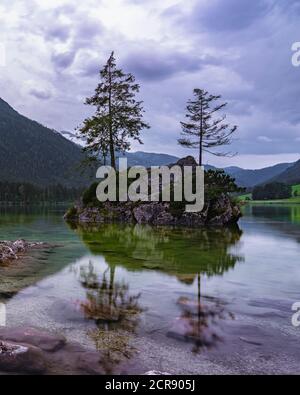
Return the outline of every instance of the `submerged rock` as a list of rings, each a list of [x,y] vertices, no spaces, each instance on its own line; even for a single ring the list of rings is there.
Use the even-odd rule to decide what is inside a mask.
[[[47,332],[47,331],[35,328],[0,328],[0,373],[29,374],[105,374],[106,364],[104,356],[99,352],[88,350],[76,343],[68,343],[63,336]]]
[[[54,253],[59,246],[45,243],[33,242],[28,242],[24,240],[19,240],[15,241],[0,241],[0,302],[8,299],[12,297],[21,290],[35,283],[47,275],[52,274],[57,270],[57,266],[55,264],[48,265],[50,254]]]
[[[40,374],[46,371],[46,362],[42,352],[39,348],[31,345],[27,345],[4,341],[5,342],[0,342],[0,371],[14,373],[23,372],[21,373]]]
[[[13,328],[15,329],[7,328],[2,328],[0,331],[0,339],[4,339],[8,341],[14,342],[18,342],[32,345],[39,348],[44,351],[54,352],[62,348],[66,344],[66,340],[63,336],[59,335],[53,334],[33,328]]]

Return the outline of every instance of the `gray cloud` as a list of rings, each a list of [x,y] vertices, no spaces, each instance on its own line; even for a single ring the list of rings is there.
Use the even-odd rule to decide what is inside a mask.
[[[51,59],[55,67],[60,70],[63,70],[67,68],[73,63],[76,53],[77,52],[70,51],[69,52],[65,52],[52,54]]]
[[[96,19],[89,18],[89,19],[81,21],[77,24],[76,29],[76,38],[80,40],[81,41],[86,40],[90,40],[92,39],[103,32],[103,27],[101,21]]]
[[[32,88],[27,92],[32,96],[33,96],[38,99],[43,100],[48,100],[52,97],[52,93],[48,90],[46,90],[38,88]]]
[[[62,24],[55,24],[46,29],[46,30],[44,34],[46,39],[57,39],[63,42],[64,42],[69,39],[71,33],[70,26]]]
[[[204,5],[201,3],[194,8],[192,15],[189,21],[190,25],[196,30],[206,29],[210,31],[236,31],[247,28],[260,19],[267,15],[267,13],[271,11],[273,3],[267,0],[257,0],[253,1],[245,0],[212,0]]]
[[[291,66],[291,46],[294,41],[300,41],[299,30],[300,3],[295,0],[283,0],[276,2],[272,0],[210,0],[160,1],[122,0],[117,11],[109,1],[87,0],[83,3],[69,2],[61,6],[44,6],[44,2],[38,3],[31,0],[2,0],[7,13],[0,15],[0,35],[7,38],[7,57],[9,67],[2,68],[0,77],[1,95],[20,111],[32,118],[57,129],[74,130],[91,110],[83,104],[85,97],[90,96],[99,80],[98,73],[111,51],[115,49],[118,65],[126,71],[135,74],[141,86],[140,96],[144,103],[147,119],[152,125],[151,131],[144,134],[145,144],[142,148],[148,151],[170,152],[179,155],[187,153],[178,146],[176,140],[180,132],[180,121],[184,118],[186,102],[192,95],[193,87],[203,88],[214,94],[222,94],[224,101],[228,101],[227,113],[229,122],[239,125],[239,132],[231,150],[258,158],[270,154],[283,158],[300,151],[300,116],[299,108],[300,84],[300,69]],[[216,159],[205,158],[215,163]]]
[[[89,59],[85,59],[83,63],[81,65],[78,71],[78,75],[84,77],[88,77],[92,78],[99,74],[99,72],[103,62],[100,61],[99,58],[91,58]]]
[[[149,48],[146,50],[142,49],[129,54],[124,63],[127,69],[132,71],[139,78],[146,81],[163,80],[171,77],[177,73],[184,72],[193,72],[201,70],[206,64],[215,64],[219,61],[211,57],[198,57],[190,53],[183,53],[172,51],[160,51]]]
[[[68,3],[69,4],[64,4],[56,7],[56,8],[53,9],[54,16],[58,17],[63,16],[74,16],[75,13],[76,15],[76,8],[77,10],[76,4],[72,4]]]

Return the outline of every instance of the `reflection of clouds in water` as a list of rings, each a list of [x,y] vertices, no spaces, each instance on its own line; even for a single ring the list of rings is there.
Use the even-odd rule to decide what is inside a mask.
[[[0,327],[6,326],[6,305],[4,303],[0,303]]]
[[[245,220],[248,217],[254,217],[256,221],[255,225],[259,224],[259,228],[255,227],[255,232],[259,234],[264,234],[272,232],[272,236],[276,235],[285,237],[287,240],[294,239],[298,243],[300,243],[300,234],[299,230],[300,220],[300,205],[294,205],[259,205],[255,206],[249,205],[244,208],[245,216]],[[261,230],[261,232],[257,231]]]

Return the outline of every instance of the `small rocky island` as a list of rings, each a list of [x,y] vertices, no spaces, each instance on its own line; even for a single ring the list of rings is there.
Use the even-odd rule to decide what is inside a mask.
[[[114,222],[146,224],[157,226],[181,226],[192,227],[215,226],[224,226],[236,224],[241,216],[241,211],[239,205],[231,195],[239,189],[233,179],[220,170],[210,170],[206,172],[205,181],[205,206],[202,212],[196,213],[189,213],[185,211],[185,202],[108,202],[100,203],[96,197],[96,193],[97,183],[93,184],[84,194],[82,198],[73,207],[69,209],[65,216],[66,221],[85,224],[90,223],[94,224]],[[193,157],[189,156],[178,161],[175,165],[182,166],[196,166],[197,164]]]

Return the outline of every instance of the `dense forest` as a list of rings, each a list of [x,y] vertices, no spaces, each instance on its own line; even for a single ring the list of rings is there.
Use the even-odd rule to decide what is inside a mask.
[[[59,184],[69,187],[76,188],[88,185],[91,181],[90,174],[94,175],[96,171],[81,173],[80,164],[84,157],[79,146],[67,140],[58,133],[45,127],[40,124],[21,115],[0,98],[0,181],[6,181],[19,183],[24,182],[30,183],[42,187]]]
[[[265,200],[282,199],[286,199],[291,197],[292,195],[292,187],[283,183],[275,182],[271,183],[269,183],[264,185],[258,186],[254,188],[252,196],[253,196],[253,200]]]
[[[79,188],[67,188],[59,184],[45,187],[39,187],[35,185],[27,183],[20,183],[0,182],[0,203],[26,204],[49,203],[55,203],[62,202],[73,201],[79,198],[83,190]]]

